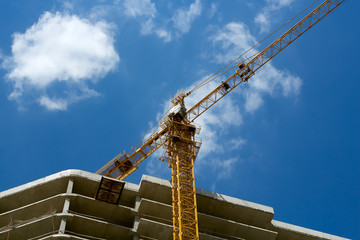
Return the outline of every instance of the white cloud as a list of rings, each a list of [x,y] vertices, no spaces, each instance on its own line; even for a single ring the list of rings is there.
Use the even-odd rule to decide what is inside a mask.
[[[149,0],[126,0],[124,3],[125,11],[125,15],[129,17],[135,18],[140,24],[140,35],[149,35],[154,34],[165,42],[168,42],[172,40],[171,32],[162,27],[157,26],[154,19],[155,19],[157,14],[157,10],[155,4]]]
[[[276,9],[276,10],[280,8],[288,6],[293,2],[295,1],[293,0],[266,0],[267,4],[268,4],[269,8]]]
[[[230,173],[231,166],[232,166],[237,162],[237,158],[234,158],[229,161],[219,161],[219,158],[217,154],[237,149],[243,145],[245,141],[239,138],[230,140],[226,144],[222,140],[223,136],[229,133],[231,127],[240,126],[243,122],[241,113],[240,112],[240,105],[237,99],[234,96],[230,95],[223,99],[196,120],[196,124],[200,125],[201,129],[199,137],[202,139],[201,149],[196,160],[196,173],[201,175],[201,171],[205,168],[212,171],[217,171],[214,174],[217,180],[215,181],[222,179]],[[191,107],[217,86],[223,79],[219,79],[206,85],[187,97],[185,101],[187,108]],[[146,170],[149,174],[155,174],[156,176],[163,177],[169,176],[167,169],[163,170],[165,164],[156,160],[161,156],[162,152],[160,151],[147,161]],[[170,101],[163,102],[163,111],[157,115],[160,117],[170,108]],[[185,90],[185,92],[191,89],[209,76],[206,76]],[[214,166],[213,161],[217,161]]]
[[[119,61],[119,57],[114,48],[112,35],[110,31],[111,27],[108,23],[100,21],[93,23],[86,19],[73,15],[45,12],[39,19],[39,20],[23,33],[16,33],[13,35],[12,56],[5,58],[3,65],[8,72],[7,77],[8,81],[12,83],[15,88],[8,98],[19,102],[24,94],[36,92],[39,96],[39,104],[51,110],[66,110],[67,105],[64,102],[72,103],[85,98],[98,95],[93,93],[89,95],[90,90],[87,85],[87,81],[93,82],[102,77],[115,67]],[[66,96],[59,98],[47,97],[46,90],[55,86],[56,84],[60,84],[65,89],[61,94]],[[55,99],[64,99],[60,101]],[[77,92],[76,96],[73,92]]]
[[[200,0],[195,0],[195,2],[191,4],[188,10],[178,9],[174,15],[172,19],[174,23],[174,27],[180,31],[181,33],[185,33],[189,31],[192,23],[196,17],[200,15],[201,14],[201,10],[202,8]]]
[[[284,96],[288,96],[297,95],[300,91],[302,83],[300,78],[291,74],[287,71],[283,71],[276,68],[270,62],[263,66],[248,83],[248,87],[242,91],[245,98],[245,109],[250,112],[253,112],[259,108],[264,102],[263,97],[265,95],[274,95],[281,94]],[[253,37],[248,28],[244,23],[237,22],[233,22],[228,24],[217,32],[210,39],[214,44],[216,51],[214,55],[215,60],[219,63],[227,63],[234,59],[239,55],[247,50],[257,42],[254,36]],[[256,49],[254,49],[248,53],[248,57],[257,52]]]
[[[150,18],[148,20],[141,22],[141,28],[140,33],[143,35],[147,35],[152,34],[154,26],[153,20],[154,19]]]
[[[262,97],[261,96],[259,92],[253,91],[247,91],[244,93],[246,100],[245,107],[247,111],[252,112],[253,112],[259,108],[263,103],[264,102]]]
[[[82,91],[80,93],[74,92],[75,91],[66,93],[65,97],[64,98],[60,98],[54,97],[50,98],[46,95],[42,96],[39,98],[37,100],[40,105],[41,106],[45,107],[47,110],[51,111],[55,111],[66,110],[69,105],[79,101],[85,99],[98,96],[100,95],[99,93],[92,89],[88,89],[87,87],[83,87],[80,91]]]
[[[39,104],[47,109],[52,111],[63,110],[67,110],[67,106],[68,104],[66,100],[64,99],[54,99],[56,98],[50,99],[50,98],[46,96],[42,96],[39,100]]]
[[[282,71],[275,68],[271,63],[267,63],[245,86],[234,91],[237,93],[229,94],[199,117],[195,122],[201,126],[200,136],[202,140],[202,145],[196,161],[196,175],[201,177],[205,168],[207,173],[212,172],[213,176],[213,190],[215,190],[217,182],[231,176],[232,170],[240,160],[238,156],[239,149],[246,144],[246,140],[240,136],[226,140],[237,129],[243,124],[243,115],[253,113],[264,103],[263,97],[267,95],[271,97],[282,96],[293,96],[299,93],[301,86],[301,79],[293,75],[287,71]],[[222,64],[227,63],[252,46],[256,43],[256,39],[251,34],[248,28],[245,24],[241,23],[232,22],[217,31],[209,38],[212,43],[215,50],[213,57],[215,61]],[[191,107],[221,83],[225,79],[221,77],[211,82],[194,92],[185,99],[187,109]],[[209,77],[207,76],[184,91],[186,92]],[[157,169],[153,161],[150,164],[149,170]],[[167,101],[164,105],[164,113],[170,106]],[[152,171],[152,174],[157,174],[157,171]],[[250,54],[255,53],[254,49]]]
[[[238,160],[238,158],[230,158],[226,160],[222,159],[216,163],[213,163],[220,168],[220,170],[218,176],[218,180],[221,179],[228,178],[231,176],[232,170],[235,164]]]
[[[125,10],[125,14],[130,17],[136,17],[143,16],[152,17],[152,18],[156,16],[157,11],[154,3],[151,2],[151,0],[125,0],[124,3]]]
[[[147,35],[154,34],[165,42],[169,42],[172,40],[172,36],[171,32],[163,28],[158,28],[160,27],[155,26],[153,19],[154,18],[149,18],[149,19],[140,23],[141,25],[140,33],[143,35]]]
[[[141,35],[147,35],[154,34],[158,37],[162,39],[163,39],[164,42],[169,42],[173,39],[172,38],[171,32],[170,32],[163,28],[160,28],[156,27],[153,21],[153,18],[150,18],[145,21],[143,21],[139,24],[141,24],[141,27],[140,31]]]
[[[62,2],[62,3],[65,9],[72,10],[74,9],[74,7],[73,3],[72,3],[68,1],[66,1]]]
[[[224,159],[227,154],[234,150],[238,149],[241,145],[245,144],[245,140],[233,139],[229,141],[224,141],[230,132],[232,128],[239,127],[243,122],[243,117],[241,111],[241,105],[239,99],[236,95],[230,94],[224,98],[198,118],[195,120],[196,124],[200,125],[201,129],[199,137],[202,139],[202,143],[201,148],[196,160],[196,166],[195,171],[197,176],[202,176],[205,168],[209,172],[213,172],[214,177],[213,188],[215,188],[217,182],[231,175],[231,170],[238,161],[237,156],[230,159]],[[220,84],[225,79],[221,78],[208,84],[194,92],[185,99],[186,106],[189,108],[201,100],[206,95]],[[199,83],[208,78],[208,75],[192,86],[185,90],[185,92],[191,89]]]
[[[211,3],[211,5],[208,15],[209,18],[212,18],[218,10],[218,6],[214,3]]]
[[[102,20],[108,18],[111,13],[113,12],[117,12],[119,9],[119,7],[115,5],[97,5],[93,7],[89,10],[88,18],[94,21]]]
[[[271,19],[273,19],[274,15],[273,13],[276,11],[281,9],[281,8],[290,6],[291,4],[294,0],[266,0],[267,4],[256,16],[254,20],[260,27],[260,31],[261,33],[265,33],[269,31],[271,27]]]
[[[268,12],[262,12],[257,15],[256,16],[254,20],[256,21],[254,22],[260,25],[260,32],[262,33],[267,32],[269,31],[271,26],[270,21],[268,15],[269,15]]]
[[[139,22],[140,26],[140,35],[151,35],[153,34],[161,39],[165,42],[169,42],[175,37],[173,36],[179,37],[190,30],[192,24],[196,17],[198,17],[201,13],[201,9],[202,9],[200,0],[196,0],[186,9],[182,8],[175,10],[174,14],[169,18],[161,18],[161,21],[157,16],[159,15],[155,4],[149,0],[125,0],[123,3],[124,8],[124,12],[127,17],[135,19]],[[216,10],[216,6],[212,4],[213,15]]]
[[[195,170],[197,177],[203,177],[204,172],[213,174],[212,188],[215,189],[218,182],[229,177],[233,174],[233,170],[240,161],[239,151],[246,143],[246,139],[240,136],[234,137],[232,135],[235,131],[238,132],[246,114],[253,113],[263,105],[265,96],[275,97],[282,96],[288,97],[296,95],[300,92],[301,84],[301,79],[286,71],[280,70],[274,67],[271,63],[267,63],[263,68],[242,87],[235,90],[235,92],[228,95],[209,109],[194,122],[201,126],[200,137],[202,140],[202,145],[198,156],[195,163]],[[214,50],[212,57],[218,63],[223,64],[227,63],[251,47],[257,42],[255,37],[251,34],[248,27],[244,23],[232,22],[215,32],[209,39],[212,43]],[[186,108],[190,108],[221,83],[225,78],[220,77],[200,88],[185,98]],[[156,158],[151,158],[147,163],[146,169],[150,174],[161,175],[161,177],[170,176],[166,168],[164,169],[164,163],[158,162]],[[210,76],[206,76],[183,91],[186,92],[192,89]],[[168,101],[163,104],[164,108],[160,116],[171,107]],[[256,48],[248,53],[248,57],[257,52]],[[159,157],[161,152],[155,156]]]
[[[224,151],[223,145],[219,143],[219,138],[221,131],[231,126],[239,126],[242,122],[242,118],[239,107],[235,103],[232,97],[228,97],[223,99],[217,103],[216,107],[213,107],[207,111],[204,115],[200,116],[195,122],[201,126],[200,136],[202,140],[202,145],[198,160],[202,161],[201,159],[205,158],[212,153],[216,152],[216,153]],[[186,99],[186,104],[189,108],[199,101],[207,93],[208,93],[215,88],[218,84],[216,82],[212,82],[199,90],[201,92],[196,92],[188,97]]]
[[[220,29],[212,36],[210,38],[214,46],[216,52],[214,55],[216,63],[226,64],[237,57],[251,47],[256,44],[256,39],[251,34],[248,28],[244,23],[238,22],[232,22],[225,25],[224,29]],[[255,49],[247,53],[248,57],[255,53]]]
[[[214,173],[213,175],[215,178],[212,185],[211,189],[212,191],[216,191],[216,186],[220,179],[221,180],[230,178],[232,174],[236,164],[239,162],[239,158],[234,157],[236,158],[230,158],[226,159],[220,158],[216,158],[210,159],[210,163],[213,168]]]
[[[271,95],[282,94],[284,97],[298,95],[300,91],[302,83],[301,79],[298,77],[293,75],[287,71],[282,71],[275,68],[271,63],[268,63],[262,67],[252,79],[252,81],[249,81],[249,88],[244,92],[246,101],[245,106],[249,112],[253,112],[260,107],[263,103],[263,96],[266,94]]]
[[[242,138],[242,137],[238,137],[236,138],[230,139],[228,143],[228,147],[229,145],[231,149],[232,150],[240,149],[246,142],[247,141]]]
[[[163,39],[166,42],[168,42],[172,40],[171,34],[170,32],[165,30],[166,29],[160,29],[156,30],[156,33],[158,37]]]

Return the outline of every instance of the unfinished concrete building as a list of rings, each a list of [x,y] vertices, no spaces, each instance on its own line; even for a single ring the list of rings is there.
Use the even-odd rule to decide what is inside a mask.
[[[0,193],[0,239],[128,239],[172,239],[172,224],[171,185],[168,181],[144,175],[139,185],[107,178],[88,172],[77,170],[66,170]],[[197,189],[197,196],[200,240],[222,239],[251,240],[316,240],[321,239],[344,240],[344,238],[273,220],[274,212],[273,208],[212,192]]]

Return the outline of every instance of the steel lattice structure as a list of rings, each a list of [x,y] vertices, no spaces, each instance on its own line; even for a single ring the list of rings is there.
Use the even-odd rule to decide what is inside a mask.
[[[162,119],[158,127],[153,133],[148,136],[144,142],[140,142],[125,154],[121,153],[114,158],[96,172],[99,174],[122,180],[138,168],[139,163],[145,159],[160,147],[164,147],[164,154],[161,160],[168,162],[169,166],[172,170],[172,195],[173,217],[173,239],[178,240],[199,239],[194,172],[194,162],[200,147],[201,142],[195,138],[199,132],[199,128],[194,125],[193,121],[243,82],[246,82],[264,65],[322,19],[346,0],[326,0],[301,20],[272,43],[249,59],[242,61],[237,64],[238,69],[228,78],[187,111],[184,104],[184,99],[192,92],[184,93],[180,92],[171,100],[172,104],[169,114]]]

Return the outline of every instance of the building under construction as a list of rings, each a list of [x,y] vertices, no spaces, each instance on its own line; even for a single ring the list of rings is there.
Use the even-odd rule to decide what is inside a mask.
[[[171,182],[146,175],[143,176],[139,185],[100,176],[100,175],[79,170],[66,170],[0,193],[0,239],[12,240],[19,239],[125,239],[133,240],[138,239],[173,239],[172,213]],[[241,240],[316,240],[320,239],[344,240],[344,238],[274,220],[274,211],[272,207],[262,205],[200,189],[196,189],[199,235],[202,240],[222,239]]]

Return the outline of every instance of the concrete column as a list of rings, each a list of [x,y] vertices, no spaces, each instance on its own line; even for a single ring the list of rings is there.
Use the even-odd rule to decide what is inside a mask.
[[[59,230],[59,234],[63,234],[65,233],[66,223],[67,220],[64,216],[61,220]],[[69,208],[70,204],[70,198],[66,198],[64,204],[63,208],[62,213],[68,213]],[[70,184],[70,181],[69,182]]]
[[[59,234],[65,234],[66,223],[67,219],[66,218],[62,218],[60,224],[59,230]]]
[[[131,230],[136,233],[137,231],[140,219],[141,218],[137,215],[135,215],[134,220],[133,229]],[[136,212],[138,212],[141,200],[142,199],[138,196],[136,196],[135,201],[135,205],[134,207]],[[135,236],[134,235],[133,240],[139,240],[139,236]]]
[[[140,217],[139,216],[135,216],[134,219],[133,229],[131,229],[135,232],[137,232],[138,227],[140,219]]]
[[[69,208],[70,204],[70,199],[68,198],[66,198],[64,204],[62,213],[68,213]]]
[[[135,210],[138,211],[140,204],[141,198],[138,196],[136,196],[135,203]]]
[[[69,179],[66,192],[68,194],[72,193],[73,189],[74,180],[73,179]]]

